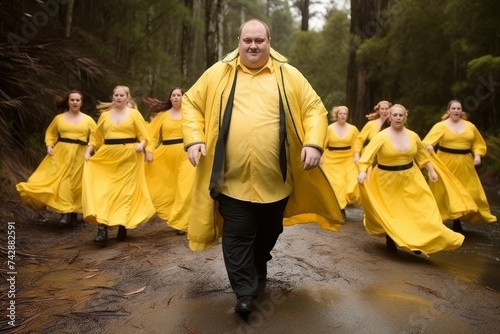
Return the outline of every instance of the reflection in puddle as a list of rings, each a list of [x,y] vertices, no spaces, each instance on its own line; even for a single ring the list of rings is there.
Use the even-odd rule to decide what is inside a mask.
[[[465,240],[463,245],[455,251],[451,252],[444,252],[433,255],[430,259],[440,266],[470,280],[498,291],[500,291],[500,226],[498,222],[496,223],[483,223],[473,224],[463,223]],[[497,218],[500,217],[500,195],[492,193],[487,194],[490,205],[491,211]]]

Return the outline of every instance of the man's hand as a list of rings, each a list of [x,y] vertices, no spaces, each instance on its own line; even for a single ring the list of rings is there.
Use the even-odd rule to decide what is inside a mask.
[[[314,168],[318,166],[321,160],[321,158],[322,154],[320,150],[314,147],[307,146],[302,148],[301,155],[301,160],[304,164],[304,170],[309,170]]]
[[[195,144],[188,147],[187,151],[188,159],[194,167],[197,167],[199,163],[200,155],[206,156],[206,145],[202,143],[203,144]]]

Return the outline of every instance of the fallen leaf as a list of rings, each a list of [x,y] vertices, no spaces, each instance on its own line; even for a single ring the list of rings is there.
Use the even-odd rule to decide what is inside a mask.
[[[145,290],[146,286],[143,287],[134,291],[129,292],[124,294],[124,296],[128,296],[130,295],[139,293]]]
[[[99,274],[100,273],[96,273],[85,277],[83,278],[86,279],[91,278]]]

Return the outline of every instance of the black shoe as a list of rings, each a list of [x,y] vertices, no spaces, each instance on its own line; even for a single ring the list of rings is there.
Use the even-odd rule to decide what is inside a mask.
[[[386,245],[387,249],[391,252],[397,252],[397,247],[395,243],[392,238],[388,235],[386,235]]]
[[[127,236],[127,230],[124,226],[120,225],[118,229],[118,230],[116,238],[117,241],[122,241],[126,240]]]
[[[248,317],[252,311],[254,298],[253,296],[242,296],[237,299],[237,301],[235,309],[235,313],[237,313],[242,319],[247,320]]]
[[[421,251],[417,250],[412,252],[417,255],[421,255],[423,253]]]
[[[457,219],[455,220],[453,220],[453,225],[452,230],[456,232],[460,232],[459,233],[463,232],[463,227],[462,229],[461,221]]]
[[[176,230],[176,235],[181,236],[186,235],[186,232],[182,230]]]
[[[78,223],[78,220],[77,213],[70,213],[69,216],[70,216],[69,221],[69,225],[73,227],[76,227]]]
[[[61,224],[65,224],[65,225],[69,223],[70,221],[70,213],[66,213],[62,214],[60,219],[59,222]]]
[[[104,247],[107,245],[107,241],[108,237],[107,228],[106,226],[102,226],[98,228],[98,231],[96,236],[93,241]]]

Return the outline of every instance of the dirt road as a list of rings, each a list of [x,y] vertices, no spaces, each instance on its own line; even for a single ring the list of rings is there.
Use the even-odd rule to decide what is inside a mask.
[[[162,222],[154,220],[130,233],[126,243],[114,240],[116,231],[111,231],[108,247],[99,249],[92,241],[96,227],[81,223],[76,229],[61,227],[52,222],[32,221],[26,217],[2,219],[1,232],[2,275],[7,279],[7,220],[15,222],[16,250],[15,298],[8,297],[9,285],[2,282],[2,308],[1,329],[14,333],[199,333],[207,334],[236,333],[500,333],[500,296],[494,284],[490,285],[485,277],[498,284],[500,261],[481,262],[473,259],[470,268],[462,261],[472,261],[467,251],[432,255],[429,259],[403,250],[394,255],[386,251],[383,239],[367,235],[361,223],[362,212],[358,209],[347,209],[348,220],[339,233],[323,231],[313,224],[286,228],[276,247],[269,265],[269,281],[261,288],[256,311],[250,317],[247,324],[234,315],[234,299],[224,268],[220,246],[203,253],[190,252],[184,237],[178,236]],[[481,233],[466,230],[464,250],[486,240]],[[15,300],[15,327],[10,327],[7,308]]]

